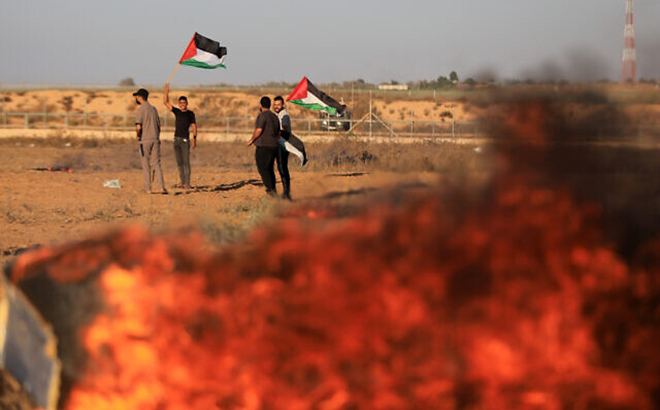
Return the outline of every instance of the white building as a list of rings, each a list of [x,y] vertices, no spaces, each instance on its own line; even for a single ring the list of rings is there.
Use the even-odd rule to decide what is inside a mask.
[[[406,84],[379,84],[378,87],[379,90],[398,91],[404,91],[408,90],[408,85]]]

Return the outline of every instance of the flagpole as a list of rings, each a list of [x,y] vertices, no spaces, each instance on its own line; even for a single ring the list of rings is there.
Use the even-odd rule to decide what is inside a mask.
[[[177,64],[175,68],[171,74],[167,82],[167,84],[169,84],[175,74],[178,69],[179,65],[180,67],[180,62],[178,63]]]

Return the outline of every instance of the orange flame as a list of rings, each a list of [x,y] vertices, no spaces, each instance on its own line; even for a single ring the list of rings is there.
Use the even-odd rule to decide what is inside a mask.
[[[601,239],[593,223],[597,210],[575,204],[565,192],[517,185],[498,191],[494,201],[460,219],[451,215],[435,195],[396,210],[383,206],[316,233],[293,221],[255,233],[250,244],[213,256],[201,251],[201,241],[178,237],[152,238],[136,227],[111,235],[75,257],[58,256],[59,265],[48,267],[52,275],[71,277],[71,267],[102,268],[98,279],[107,307],[82,334],[89,358],[85,374],[70,395],[66,409],[395,409],[559,409],[575,405],[582,408],[630,407],[652,409],[652,390],[659,385],[656,350],[641,351],[659,332],[638,322],[634,333],[600,337],[616,315],[608,303],[623,303],[635,275]],[[608,337],[623,339],[618,365],[608,349]],[[643,358],[649,363],[641,373],[632,372],[625,361]]]

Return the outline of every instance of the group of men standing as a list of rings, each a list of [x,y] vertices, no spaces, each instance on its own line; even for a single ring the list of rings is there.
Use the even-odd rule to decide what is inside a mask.
[[[146,89],[142,88],[133,94],[139,107],[136,112],[136,136],[139,143],[139,149],[143,174],[145,192],[159,194],[167,194],[161,166],[160,139],[160,121],[157,109],[147,101],[149,93]],[[187,109],[188,104],[187,97],[183,96],[179,97],[178,104],[179,108],[173,107],[169,102],[169,84],[165,85],[164,103],[175,116],[175,127],[174,150],[180,177],[180,183],[174,186],[178,188],[190,189],[190,176],[191,172],[190,161],[190,148],[196,148],[197,129],[194,112]],[[158,190],[152,190],[152,179],[158,186]],[[192,130],[193,138],[190,138],[190,130]]]
[[[288,168],[288,159],[289,153],[283,143],[291,137],[291,122],[290,117],[284,106],[284,99],[280,96],[275,97],[273,107],[277,115],[271,111],[271,99],[265,96],[260,99],[260,113],[256,119],[255,130],[247,145],[256,145],[255,158],[258,171],[266,188],[266,193],[271,196],[277,195],[274,165],[276,161],[281,179],[283,190],[282,199],[291,200],[290,191],[290,176]]]
[[[300,157],[303,165],[307,162],[304,149],[300,150],[289,143],[291,136],[291,119],[285,108],[284,99],[280,96],[275,97],[273,104],[274,114],[271,110],[271,101],[269,97],[263,96],[260,101],[260,112],[256,120],[255,130],[247,145],[256,145],[255,158],[258,171],[269,196],[277,196],[276,182],[274,167],[276,161],[283,188],[282,199],[291,200],[290,189],[290,176],[288,168],[289,151]],[[145,193],[166,194],[161,164],[160,143],[160,122],[157,109],[148,102],[148,91],[142,88],[133,94],[139,107],[136,113],[136,132],[140,151]],[[197,129],[194,111],[188,110],[188,101],[186,96],[180,96],[178,100],[178,108],[169,103],[169,84],[166,83],[163,103],[175,116],[174,150],[181,182],[174,187],[186,189],[191,189],[190,180],[191,173],[190,160],[190,149],[196,147]],[[152,191],[152,181],[157,183],[159,190]],[[191,129],[193,138],[189,138]]]

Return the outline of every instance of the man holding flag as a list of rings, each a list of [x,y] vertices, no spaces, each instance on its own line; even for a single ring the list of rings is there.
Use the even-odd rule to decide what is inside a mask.
[[[175,116],[174,152],[180,177],[180,184],[177,185],[178,188],[191,189],[190,180],[191,173],[190,158],[190,148],[196,149],[197,127],[194,111],[188,110],[188,101],[186,96],[179,96],[178,103],[179,108],[174,107],[169,101],[169,83],[164,86],[164,104]],[[190,129],[193,135],[192,140],[190,137]]]
[[[279,95],[274,98],[273,104],[273,108],[279,120],[280,128],[280,137],[278,140],[279,148],[277,158],[277,166],[281,178],[283,189],[282,198],[290,201],[290,175],[288,167],[288,161],[289,153],[285,145],[291,134],[291,120],[287,111],[284,107],[284,99]]]
[[[190,167],[189,152],[190,142],[189,135],[191,126],[193,133],[192,148],[195,148],[197,131],[194,113],[187,110],[187,100],[185,96],[180,97],[178,102],[180,109],[173,108],[169,101],[169,84],[181,64],[205,69],[226,68],[224,61],[228,49],[215,41],[195,32],[189,43],[166,83],[165,90],[164,104],[176,115],[175,141],[174,145],[176,158],[181,180],[179,187],[190,189]],[[160,141],[156,138],[158,142],[158,161],[156,170],[163,192],[165,192],[160,164]],[[144,103],[148,94],[146,90],[141,89],[133,96],[138,96],[136,100],[140,105],[139,92],[145,91]],[[138,139],[140,139],[141,125],[138,123]],[[145,151],[141,144],[141,152],[144,159]],[[160,125],[158,121],[158,135],[160,131]],[[155,120],[158,120],[157,111]],[[156,109],[147,103],[151,108]]]

